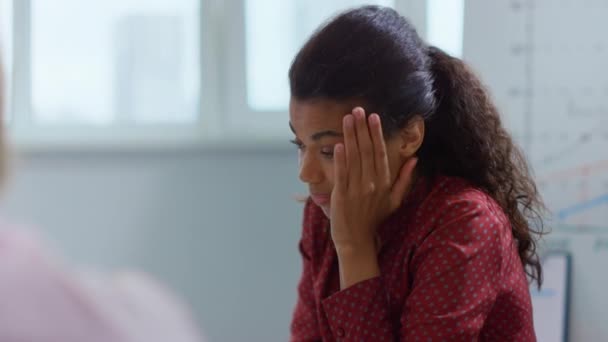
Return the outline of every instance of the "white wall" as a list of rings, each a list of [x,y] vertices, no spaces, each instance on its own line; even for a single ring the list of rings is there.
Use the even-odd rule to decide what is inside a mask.
[[[10,219],[39,225],[64,253],[79,263],[90,263],[112,268],[124,265],[140,266],[165,280],[190,302],[211,341],[286,341],[300,267],[297,245],[300,232],[301,205],[292,200],[292,195],[305,190],[298,182],[295,152],[286,147],[273,150],[204,150],[147,152],[45,153],[29,154],[17,165],[6,198],[5,210]]]

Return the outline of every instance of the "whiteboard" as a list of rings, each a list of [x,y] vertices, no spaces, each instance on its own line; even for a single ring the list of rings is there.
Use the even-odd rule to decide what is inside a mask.
[[[471,63],[491,90],[508,128],[525,152],[534,170],[541,192],[553,214],[553,225],[608,227],[608,137],[608,34],[608,0],[470,0],[466,2],[463,58]]]
[[[531,290],[534,320],[534,324],[538,341],[547,342],[566,342],[568,333],[570,271],[570,256],[565,253],[548,254],[543,261],[544,283],[540,291],[535,285]]]
[[[543,250],[560,249],[571,253],[573,274],[570,313],[570,337],[572,341],[608,341],[608,293],[608,272],[603,272],[608,255],[608,33],[608,0],[466,0],[465,7],[463,58],[475,69],[489,88],[502,114],[506,126],[526,153],[545,202],[553,214],[546,224],[551,231],[541,246]]]

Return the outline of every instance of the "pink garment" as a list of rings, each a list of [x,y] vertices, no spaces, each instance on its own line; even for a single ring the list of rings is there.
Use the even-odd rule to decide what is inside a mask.
[[[33,235],[19,231],[0,231],[0,342],[202,342],[201,338],[189,313],[167,290],[145,275],[138,273],[126,273],[114,275],[76,272],[67,268],[44,249],[42,244]]]

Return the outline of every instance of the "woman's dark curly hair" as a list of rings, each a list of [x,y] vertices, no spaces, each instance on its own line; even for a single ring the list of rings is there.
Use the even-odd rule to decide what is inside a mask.
[[[502,124],[499,113],[478,77],[459,59],[450,56],[438,48],[426,45],[421,39],[413,26],[393,9],[375,6],[365,6],[341,13],[313,34],[296,56],[289,71],[291,95],[298,100],[324,98],[338,101],[358,98],[365,104],[367,111],[379,113],[387,137],[403,128],[417,114],[425,119],[426,133],[418,154],[420,171],[427,176],[441,175],[461,177],[493,197],[501,206],[510,220],[522,263],[529,277],[540,285],[542,281],[541,267],[536,249],[538,239],[543,229],[542,215],[545,209],[524,157]]]

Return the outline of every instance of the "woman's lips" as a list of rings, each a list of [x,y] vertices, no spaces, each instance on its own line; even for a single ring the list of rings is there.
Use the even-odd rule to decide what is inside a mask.
[[[331,196],[326,194],[312,194],[310,195],[312,199],[317,205],[322,206],[328,205],[330,202]]]

